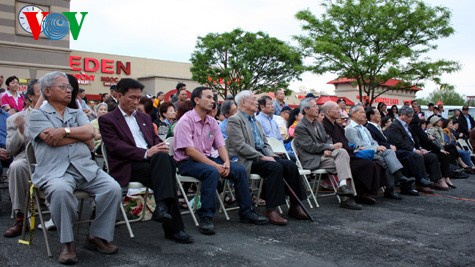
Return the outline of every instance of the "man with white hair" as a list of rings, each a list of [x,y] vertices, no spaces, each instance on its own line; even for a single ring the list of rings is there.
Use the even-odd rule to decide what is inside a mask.
[[[58,229],[62,246],[58,261],[62,264],[73,264],[77,262],[76,250],[72,226],[76,216],[78,201],[74,194],[75,189],[88,192],[95,198],[96,210],[96,216],[90,227],[85,243],[86,248],[105,254],[112,254],[118,252],[118,247],[109,242],[114,238],[115,220],[122,193],[120,186],[115,180],[102,170],[98,166],[91,158],[91,152],[93,145],[94,128],[82,111],[66,107],[71,101],[72,87],[69,83],[67,76],[61,72],[51,72],[40,79],[42,95],[48,101],[38,110],[34,110],[30,115],[28,134],[34,147],[37,164],[32,179],[33,183],[44,191],[46,195],[46,199],[50,204],[52,218]]]
[[[226,142],[231,156],[237,156],[239,161],[246,168],[247,174],[256,173],[265,179],[264,188],[266,203],[266,210],[265,214],[270,223],[278,225],[287,225],[287,220],[281,217],[276,208],[285,203],[285,189],[282,179],[285,179],[301,201],[307,198],[304,188],[300,180],[298,168],[291,160],[282,159],[275,154],[268,143],[260,124],[256,119],[254,115],[258,108],[255,95],[251,91],[245,90],[236,95],[235,99],[239,111],[229,119],[227,128],[228,138]],[[301,220],[307,220],[308,217],[295,199],[290,199],[291,204],[288,213],[289,216]]]

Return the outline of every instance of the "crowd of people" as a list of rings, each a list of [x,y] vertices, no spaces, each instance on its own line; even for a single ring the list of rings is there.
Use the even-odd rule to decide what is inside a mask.
[[[5,231],[4,237],[14,237],[20,235],[24,219],[24,201],[28,188],[28,172],[25,150],[26,145],[31,141],[38,162],[31,181],[44,192],[52,220],[58,231],[62,245],[58,261],[63,264],[73,264],[78,261],[72,228],[78,203],[74,190],[85,190],[95,197],[95,217],[85,241],[85,247],[106,254],[117,253],[118,247],[112,243],[118,206],[121,202],[122,190],[129,182],[137,181],[152,189],[156,204],[152,219],[162,224],[165,238],[181,243],[193,243],[193,237],[186,232],[181,213],[182,204],[177,190],[176,173],[191,176],[201,181],[200,194],[201,204],[197,211],[200,233],[212,236],[216,231],[213,219],[216,212],[216,190],[224,178],[230,180],[234,188],[240,223],[287,225],[290,218],[301,220],[310,219],[299,203],[308,197],[296,163],[298,157],[303,168],[311,170],[323,169],[337,177],[337,193],[341,198],[340,207],[355,210],[378,203],[374,197],[382,187],[385,199],[402,200],[401,195],[419,196],[420,192],[431,194],[435,190],[447,190],[457,188],[452,179],[464,177],[464,172],[475,173],[470,151],[466,151],[457,141],[461,138],[471,141],[475,136],[475,123],[466,106],[451,118],[441,118],[439,106],[431,109],[432,114],[424,114],[415,100],[410,106],[388,108],[380,102],[375,108],[358,104],[348,108],[344,99],[317,105],[316,96],[309,94],[293,109],[286,103],[283,89],[276,90],[274,99],[267,95],[257,97],[253,92],[245,90],[219,103],[217,93],[209,87],[198,87],[193,90],[189,99],[185,83],[178,83],[176,96],[167,102],[162,91],[154,99],[143,95],[144,85],[135,79],[124,78],[110,88],[110,94],[104,95],[101,103],[93,104],[84,101],[84,93],[73,76],[59,72],[53,72],[29,82],[24,99],[18,94],[18,78],[13,76],[6,79],[7,90],[1,98],[3,106],[0,110],[0,157],[3,166],[8,167],[9,191],[16,216],[14,224]],[[253,198],[248,182],[250,174],[257,174],[265,181],[261,195]],[[109,169],[107,173],[93,160],[93,156],[107,151]],[[267,138],[276,138],[286,148],[287,153],[275,153],[269,143]],[[287,194],[289,198],[288,217],[281,214],[278,207],[285,205]],[[168,137],[173,137],[173,157],[170,156],[170,145],[164,141]],[[263,214],[254,206],[253,199],[264,206]],[[0,87],[4,81],[0,75]]]

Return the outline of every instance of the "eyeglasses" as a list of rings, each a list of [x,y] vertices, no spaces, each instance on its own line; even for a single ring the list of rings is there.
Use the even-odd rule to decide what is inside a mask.
[[[70,89],[68,90],[73,90],[73,88],[71,84],[61,84],[59,85],[55,85],[55,87],[57,87],[63,90]]]

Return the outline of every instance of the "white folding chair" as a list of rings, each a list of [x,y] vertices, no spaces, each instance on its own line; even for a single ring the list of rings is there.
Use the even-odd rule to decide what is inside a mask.
[[[466,139],[460,138],[459,138],[457,142],[458,142],[461,147],[465,150],[470,152],[471,156],[471,157],[475,157],[475,155],[473,151],[473,149],[470,143],[465,140]]]
[[[199,223],[194,212],[196,210],[197,201],[196,201],[200,193],[201,185],[201,181],[195,178],[190,176],[185,176],[178,173],[178,167],[176,173],[176,178],[179,189],[185,200],[188,205],[188,211],[180,213],[185,214],[190,213],[196,226],[199,226]],[[186,182],[193,183],[196,185],[196,190],[195,201],[193,201],[193,205],[189,205],[190,201],[189,201],[187,192],[184,189],[182,183]],[[230,220],[230,218],[225,207],[223,202],[217,189],[216,190],[216,194],[220,206],[220,210],[222,210],[227,220]],[[174,154],[173,145],[173,137],[170,137],[165,140],[169,147],[169,154],[172,158]]]
[[[147,207],[146,202],[148,198],[149,193],[149,189],[141,183],[137,182],[129,182],[127,186],[121,189],[123,193],[124,199],[129,189],[141,189],[145,188],[145,194],[143,198],[143,202],[144,204],[141,212],[138,218],[129,220],[125,211],[123,200],[120,204],[120,209],[124,219],[125,220],[116,222],[116,225],[126,224],[126,226],[129,232],[130,238],[134,238],[134,236],[130,223],[138,222],[144,220]],[[102,155],[104,163],[106,167],[108,174],[109,172],[109,166],[107,152],[106,147],[104,141],[101,144]]]
[[[316,207],[320,207],[317,200],[318,197],[336,196],[339,203],[341,203],[341,199],[337,194],[338,185],[338,181],[335,175],[328,174],[325,169],[317,169],[312,171],[308,170],[317,177],[314,179],[312,185],[311,185],[309,180],[305,174],[306,180],[306,184],[308,188],[310,188],[312,199],[314,200]],[[321,179],[323,174],[327,174],[331,185],[334,193],[319,194]],[[293,139],[291,142],[291,147],[296,157],[296,163],[299,169],[304,169],[299,159],[298,152]]]
[[[42,227],[43,236],[45,240],[45,245],[48,257],[52,257],[51,249],[50,249],[48,236],[43,215],[50,212],[41,210],[41,204],[40,200],[45,198],[43,191],[39,190],[32,182],[31,178],[37,163],[32,143],[30,141],[25,148],[26,159],[27,161],[30,189],[27,193],[25,201],[24,218],[21,238],[19,239],[18,243],[28,245],[32,244],[34,228],[36,227],[35,220],[36,213],[40,219],[40,223]],[[74,224],[78,224],[77,233],[79,233],[79,224],[91,222],[91,220],[81,220],[84,200],[89,199],[93,199],[89,193],[79,190],[74,190],[74,196],[79,200],[78,219]],[[29,241],[25,239],[27,223],[30,229]]]

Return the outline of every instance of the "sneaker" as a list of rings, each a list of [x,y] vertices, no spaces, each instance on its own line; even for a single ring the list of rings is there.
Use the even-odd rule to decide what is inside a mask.
[[[56,230],[56,227],[51,218],[50,220],[49,220],[44,223],[45,225],[45,227],[47,231],[51,231]],[[40,222],[37,227],[38,229],[42,229],[42,226]]]
[[[200,233],[207,235],[211,235],[215,234],[214,226],[212,218],[208,217],[202,217],[201,219],[200,217],[199,229]]]

